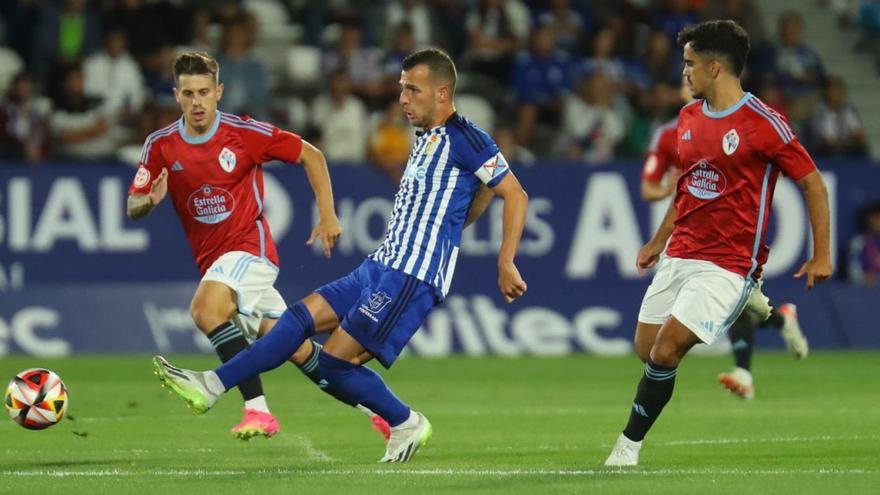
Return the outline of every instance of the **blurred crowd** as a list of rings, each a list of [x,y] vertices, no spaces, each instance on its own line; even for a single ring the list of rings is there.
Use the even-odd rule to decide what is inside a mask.
[[[804,144],[817,155],[865,156],[865,134],[856,108],[848,100],[845,81],[826,73],[822,61],[804,37],[804,18],[792,11],[779,18],[775,32],[767,32],[757,0],[205,0],[4,0],[0,5],[0,158],[38,162],[50,159],[118,159],[136,162],[144,136],[179,116],[173,93],[172,60],[181,50],[205,50],[219,59],[225,91],[221,110],[263,119],[290,129],[318,144],[334,164],[373,163],[393,178],[400,175],[413,136],[396,105],[401,59],[415,49],[430,45],[442,47],[455,58],[460,74],[456,107],[492,134],[510,160],[528,165],[540,158],[602,164],[617,157],[642,157],[653,131],[678,112],[681,56],[674,38],[684,26],[710,18],[732,18],[749,31],[752,49],[744,79],[746,88],[788,117]]]

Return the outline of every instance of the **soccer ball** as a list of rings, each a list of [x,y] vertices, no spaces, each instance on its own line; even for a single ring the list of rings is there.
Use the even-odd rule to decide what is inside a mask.
[[[68,395],[66,387],[58,375],[50,370],[39,368],[24,370],[17,374],[9,383],[6,390],[4,403],[12,419],[24,428],[35,430],[45,429],[61,421],[66,411],[68,403]]]

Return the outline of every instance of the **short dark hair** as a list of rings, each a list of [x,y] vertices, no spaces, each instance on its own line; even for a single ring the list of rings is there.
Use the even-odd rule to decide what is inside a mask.
[[[179,82],[179,75],[211,75],[216,85],[219,81],[219,64],[212,56],[205,52],[185,52],[176,57],[173,66],[173,73],[175,82]]]
[[[749,36],[742,27],[732,20],[714,20],[705,22],[683,29],[678,35],[677,42],[682,48],[689,42],[694,51],[700,53],[710,53],[718,55],[727,60],[736,76],[741,76],[750,48]]]
[[[426,65],[431,73],[449,83],[453,94],[454,93],[457,80],[457,71],[454,63],[449,55],[444,51],[438,48],[427,48],[415,52],[407,56],[402,63],[402,70],[407,71],[418,65]]]

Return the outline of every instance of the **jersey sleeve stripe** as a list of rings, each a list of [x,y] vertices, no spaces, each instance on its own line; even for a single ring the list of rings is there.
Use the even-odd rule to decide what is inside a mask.
[[[788,137],[790,141],[794,137],[793,133],[788,125],[780,115],[774,110],[769,107],[758,99],[753,98],[752,100],[756,106],[755,109],[762,109],[766,115],[778,124],[783,131]]]
[[[477,151],[481,151],[490,145],[490,143],[485,133],[480,131],[472,122],[464,118],[462,122],[463,126],[462,128],[463,132],[473,137],[473,139],[477,144],[479,148]]]
[[[239,116],[225,112],[221,112],[221,118],[225,117],[229,120],[252,125],[262,128],[267,131],[272,132],[273,126],[265,122],[260,121],[251,118],[245,119]]]
[[[254,131],[270,137],[272,136],[272,132],[264,129],[258,126],[247,123],[240,121],[237,122],[232,120],[221,117],[221,122],[234,127]]]
[[[462,135],[470,146],[475,152],[479,152],[478,143],[474,141],[473,137],[466,133],[463,125],[458,122],[453,123],[453,127],[458,133]]]
[[[481,132],[476,128],[474,127],[472,123],[468,122],[469,125],[465,126],[465,131],[473,136],[474,136],[475,140],[479,143],[484,147],[488,146],[489,144],[488,140],[483,132]]]
[[[140,158],[140,163],[146,164],[148,159],[151,148],[154,142],[160,138],[170,135],[176,130],[177,122],[172,124],[150,134],[145,141]]]
[[[746,103],[752,110],[766,119],[774,128],[784,144],[788,144],[793,138],[793,133],[785,122],[778,116],[770,112],[764,105],[757,102],[753,99],[751,99]]]

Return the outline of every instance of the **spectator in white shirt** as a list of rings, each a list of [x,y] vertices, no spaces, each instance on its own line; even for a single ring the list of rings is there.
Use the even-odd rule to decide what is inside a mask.
[[[597,163],[606,162],[613,158],[616,146],[625,136],[626,124],[618,108],[618,98],[613,81],[603,71],[596,71],[589,78],[578,85],[576,94],[569,96],[563,105],[562,140],[562,151],[568,159],[583,160],[589,163]]]
[[[832,155],[861,156],[867,154],[864,128],[856,108],[848,101],[845,83],[840,77],[830,77],[824,89],[823,100],[817,106],[814,112],[812,122],[813,137],[817,143],[816,154]]]
[[[330,162],[339,163],[363,163],[366,159],[368,134],[366,105],[351,92],[351,81],[345,69],[338,69],[329,74],[329,92],[316,97],[312,105],[312,119],[321,136],[320,147]]]
[[[139,111],[143,106],[146,94],[143,78],[139,67],[132,56],[127,52],[127,40],[123,31],[113,29],[107,32],[104,38],[103,50],[88,57],[83,64],[83,72],[85,93],[89,96],[102,99],[108,111],[116,112],[125,120],[129,116]]]

